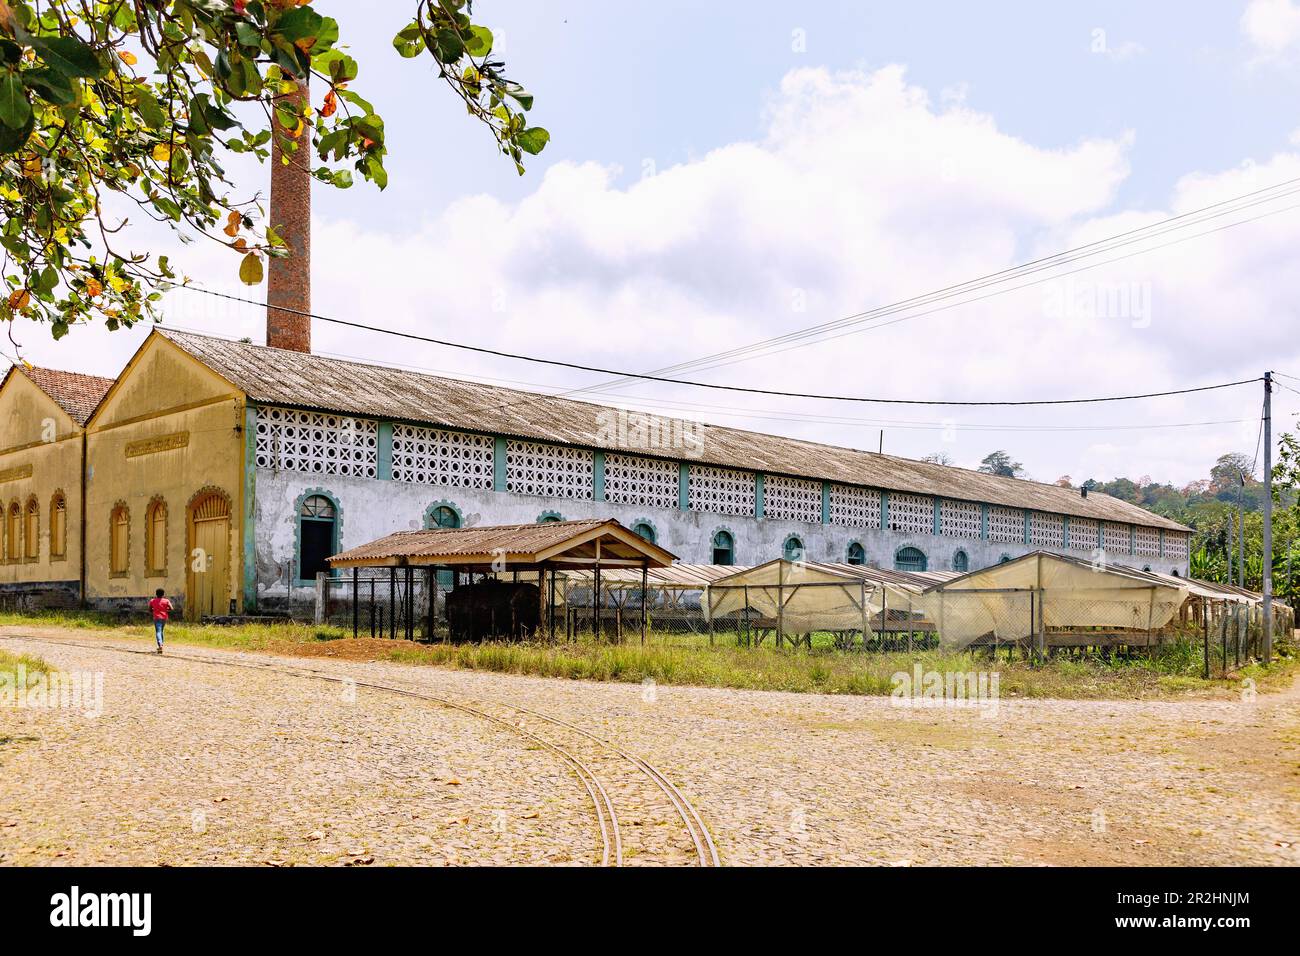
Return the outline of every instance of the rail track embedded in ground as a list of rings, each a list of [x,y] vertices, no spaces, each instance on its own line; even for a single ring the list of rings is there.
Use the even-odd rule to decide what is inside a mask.
[[[579,781],[592,803],[600,839],[600,863],[604,866],[624,865],[623,841],[617,811],[607,789],[588,763],[580,759],[570,750],[506,717],[483,709],[484,702],[459,700],[395,685],[330,674],[318,669],[286,665],[264,660],[225,658],[169,651],[163,658],[230,668],[263,670],[295,677],[356,686],[434,703],[482,718],[520,735],[558,757]],[[689,836],[698,867],[720,866],[717,849],[707,827],[699,813],[677,786],[652,764],[612,742],[567,721],[517,705],[495,701],[491,704],[541,721],[575,734],[617,758],[629,763],[665,795]],[[154,657],[154,652],[101,643],[88,643],[25,635],[8,635],[12,640]]]

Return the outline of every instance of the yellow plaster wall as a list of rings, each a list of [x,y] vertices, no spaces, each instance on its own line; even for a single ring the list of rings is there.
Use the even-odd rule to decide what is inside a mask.
[[[35,386],[20,370],[13,371],[0,392],[0,501],[6,515],[10,504],[16,500],[25,513],[28,497],[35,495],[40,506],[40,558],[36,561],[8,562],[0,549],[0,584],[80,580],[80,526],[82,451],[82,430],[47,394]],[[50,561],[50,502],[56,490],[63,490],[67,501],[66,557]],[[30,468],[30,477],[11,477]]]
[[[157,587],[165,587],[171,596],[185,596],[188,540],[187,509],[192,500],[206,487],[221,490],[229,499],[231,512],[230,597],[238,599],[241,593],[242,509],[243,395],[166,340],[154,335],[124,372],[88,427],[87,536],[87,594],[89,599],[150,598]],[[167,563],[165,576],[146,575],[145,520],[150,501],[160,496],[167,504]],[[117,502],[125,502],[130,510],[129,565],[125,577],[110,574],[110,517]],[[128,449],[150,441],[157,450],[128,457]],[[184,435],[184,447],[167,447]]]

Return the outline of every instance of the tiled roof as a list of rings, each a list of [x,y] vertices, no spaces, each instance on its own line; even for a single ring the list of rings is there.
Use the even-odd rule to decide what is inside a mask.
[[[627,441],[627,434],[614,426],[614,411],[608,406],[381,366],[168,330],[157,331],[245,392],[254,402],[425,423],[464,430],[582,446],[769,473],[801,477],[1183,531],[1191,529],[1127,502],[1094,491],[1084,499],[1077,490],[887,455],[732,428],[654,416],[663,434],[678,434],[683,426],[700,441],[688,449],[667,447],[654,451]]]
[[[102,377],[32,366],[33,367],[16,367],[50,397],[79,425],[84,426],[115,380]]]

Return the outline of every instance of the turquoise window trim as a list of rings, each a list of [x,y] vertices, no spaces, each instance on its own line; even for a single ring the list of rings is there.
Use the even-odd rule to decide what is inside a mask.
[[[243,612],[248,613],[257,609],[255,520],[256,510],[255,453],[256,435],[256,407],[250,403],[244,408],[244,449],[243,494],[244,509],[243,520],[243,553],[242,572]]]
[[[684,462],[680,462],[679,467],[678,507],[680,511],[689,511],[689,466]]]
[[[1158,529],[1159,543],[1159,556],[1164,559],[1165,556],[1165,533],[1164,529]]]
[[[928,556],[924,550],[913,545],[905,545],[896,549],[894,553],[894,570],[918,570],[923,572],[928,570]],[[918,569],[909,568],[905,569],[899,567],[900,560],[905,552],[914,552],[920,556],[921,567]],[[912,557],[909,555],[909,563]]]
[[[630,528],[635,534],[637,527],[643,525],[650,529],[651,536],[648,540],[653,544],[657,544],[659,539],[659,530],[657,524],[648,517],[640,517],[631,524]]]
[[[962,573],[969,572],[969,553],[964,549],[959,548],[954,552],[951,560],[952,570]]]
[[[980,536],[981,540],[988,540],[989,510],[989,505],[985,503],[981,503],[981,531]]]
[[[565,520],[563,515],[557,511],[548,509],[541,512],[535,520],[535,523],[559,522]]]
[[[800,561],[806,559],[807,549],[803,540],[798,534],[791,534],[786,536],[782,546],[782,559],[789,561]],[[791,550],[797,550],[797,554],[792,557]],[[797,543],[797,549],[792,548],[792,543]]]
[[[857,539],[851,541],[846,545],[845,552],[845,563],[854,564],[852,560],[852,552],[855,547],[859,549],[862,558],[861,565],[865,566],[867,562],[866,559],[866,551],[865,546]]]
[[[736,536],[730,527],[725,525],[721,525],[714,528],[709,537],[710,559],[711,564],[714,555],[713,553],[717,546],[717,539],[720,534],[725,534],[729,543],[727,549],[729,553],[730,561],[728,566],[734,566],[736,562],[736,553],[737,549]]]
[[[937,496],[933,499],[933,534],[937,536],[941,534],[941,515],[942,499]]]
[[[605,501],[605,471],[606,457],[604,451],[593,451],[593,501]]]
[[[301,531],[303,521],[312,519],[304,519],[300,513],[306,499],[313,496],[320,496],[329,500],[334,508],[335,516],[332,522],[334,526],[333,547],[336,554],[341,550],[343,527],[343,511],[337,495],[322,487],[306,488],[294,501],[294,528],[295,532],[294,549],[294,563],[295,587],[314,586],[314,579],[309,580],[301,578]]]
[[[424,529],[432,529],[439,526],[434,525],[432,521],[432,517],[435,511],[440,508],[445,507],[451,510],[456,516],[457,522],[456,527],[460,528],[464,527],[464,516],[463,512],[454,502],[447,500],[439,500],[432,503],[425,509],[423,524]]]
[[[1062,515],[1063,529],[1063,547],[1067,549],[1070,547],[1069,534],[1069,515]]]
[[[824,526],[830,524],[831,514],[831,483],[828,481],[823,481],[821,495],[821,522]]]
[[[886,531],[890,529],[888,513],[888,508],[889,500],[887,491],[882,490],[880,493],[881,499],[881,529]]]
[[[1031,513],[1029,509],[1024,510],[1024,526],[1023,541],[1024,545],[1028,547],[1031,542]]]
[[[765,512],[764,491],[764,474],[758,472],[755,476],[755,517],[760,519],[764,517]]]
[[[507,490],[507,439],[502,436],[494,436],[493,469],[493,490],[497,492],[503,492]]]
[[[1129,555],[1136,555],[1136,526],[1130,524],[1130,542]]]
[[[385,480],[392,480],[393,435],[394,427],[392,422],[382,421],[378,423],[377,446],[377,478]]]

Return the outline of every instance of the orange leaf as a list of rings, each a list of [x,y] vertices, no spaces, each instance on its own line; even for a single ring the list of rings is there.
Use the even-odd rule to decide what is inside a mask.
[[[239,233],[239,224],[236,222],[231,222],[222,230],[225,234],[233,238]]]
[[[327,118],[331,116],[336,112],[337,107],[336,92],[332,89],[326,93],[323,105],[320,111],[320,115]]]
[[[128,66],[137,64],[137,59],[135,55],[129,51],[119,51],[117,55]]]
[[[27,289],[17,289],[9,296],[8,303],[10,309],[16,311],[26,308],[30,300],[30,295]]]
[[[99,281],[93,278],[86,279],[86,291],[89,296],[93,298],[100,296],[103,290],[102,285]]]

